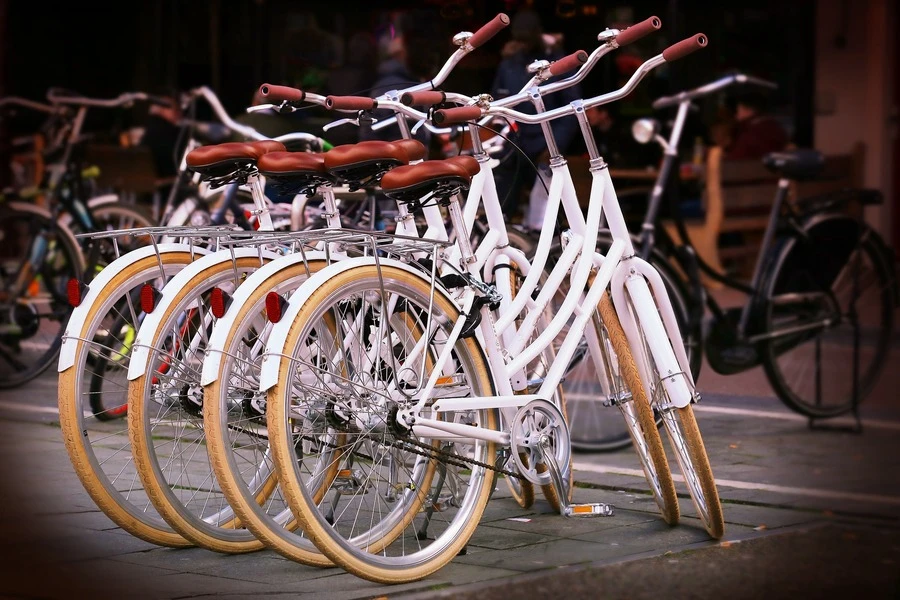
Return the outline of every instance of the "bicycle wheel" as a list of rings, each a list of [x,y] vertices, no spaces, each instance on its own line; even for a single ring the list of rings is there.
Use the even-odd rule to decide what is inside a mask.
[[[629,431],[634,448],[637,453],[654,498],[666,523],[670,525],[677,524],[680,512],[676,491],[656,420],[622,327],[608,294],[605,293],[599,305],[599,311],[606,335],[600,338],[607,338],[614,351],[615,363],[610,379],[614,385],[621,379],[625,389],[631,394],[631,399],[618,404]]]
[[[586,342],[576,356],[563,384],[567,397],[573,449],[591,452],[608,452],[626,448],[633,442],[630,430],[617,419],[612,419],[608,410],[599,399],[598,375],[593,363],[587,356],[587,346]],[[698,341],[700,337],[699,332],[688,332],[689,314],[688,296],[679,278],[655,256],[650,259],[663,278],[684,340],[692,373],[696,379],[702,360],[702,350]],[[605,242],[601,241],[597,246],[602,248]],[[661,420],[657,417],[656,423],[661,426]]]
[[[80,277],[83,266],[83,259],[74,239],[57,227],[52,218],[39,212],[40,209],[3,205],[0,211],[2,226],[0,230],[0,285],[0,388],[11,388],[19,386],[37,377],[53,363],[59,351],[63,332],[72,309],[67,300],[66,287],[69,279]],[[31,264],[34,256],[41,257],[39,264]]]
[[[261,549],[264,545],[243,527],[218,485],[207,449],[202,412],[204,407],[200,378],[202,363],[213,322],[210,306],[210,293],[217,287],[231,294],[244,276],[260,267],[259,257],[242,257],[215,263],[198,271],[186,282],[177,279],[170,284],[179,286],[177,295],[160,316],[160,325],[146,342],[151,349],[145,373],[130,382],[128,392],[128,424],[135,466],[151,502],[171,527],[199,546],[219,552],[238,553]],[[273,474],[261,482],[266,497],[276,485]]]
[[[139,327],[144,315],[133,299],[146,282],[156,287],[192,262],[198,256],[186,251],[164,253],[159,257],[152,255],[130,264],[112,279],[92,306],[80,329],[73,331],[76,341],[74,365],[60,373],[58,393],[60,426],[68,455],[81,482],[92,499],[111,520],[128,532],[146,541],[163,546],[183,547],[192,545],[164,521],[150,503],[133,463],[126,422],[120,418],[127,403],[127,374],[132,346],[128,337]]]
[[[464,547],[477,525],[493,489],[496,446],[476,439],[441,435],[442,440],[418,438],[402,429],[395,412],[409,402],[432,373],[426,367],[427,357],[439,357],[459,312],[441,289],[432,290],[429,282],[398,267],[365,265],[334,274],[324,270],[306,282],[313,292],[292,322],[280,363],[278,382],[268,393],[267,420],[272,451],[285,494],[303,529],[324,554],[353,574],[380,583],[397,583],[421,579],[450,561]],[[493,393],[486,361],[473,337],[458,341],[437,379],[434,398],[460,398]],[[496,431],[498,424],[496,411],[490,410],[443,411],[433,417]],[[339,461],[337,478],[322,491],[325,470],[334,459]],[[335,442],[342,433],[343,443]]]
[[[850,411],[854,404],[854,381],[859,402],[870,393],[887,361],[892,333],[894,289],[895,283],[891,265],[885,261],[881,243],[874,231],[847,217],[832,217],[809,229],[804,236],[788,239],[776,257],[765,291],[763,332],[771,336],[761,347],[765,371],[776,393],[789,407],[809,417],[834,417]]]
[[[93,209],[92,214],[97,230],[115,230],[151,227],[157,224],[141,210],[137,208],[116,204],[110,204],[108,205],[102,205]]]
[[[259,393],[259,376],[263,351],[272,326],[264,314],[266,298],[270,291],[285,295],[300,286],[310,273],[318,272],[324,265],[323,261],[309,260],[280,270],[254,289],[253,293],[241,304],[222,348],[222,358],[216,380],[204,389],[204,429],[215,475],[223,493],[244,526],[268,547],[295,561],[312,566],[328,566],[333,565],[300,530],[284,498],[279,485],[265,497],[260,492],[274,470],[265,415],[265,394]]]
[[[660,373],[650,352],[646,333],[641,324],[641,319],[636,319],[641,346],[636,353],[643,362],[646,377],[642,377],[645,389],[649,391],[651,404],[660,415],[669,440],[680,467],[683,477],[700,520],[711,537],[718,539],[724,534],[724,518],[716,485],[707,453],[690,404],[682,408],[675,407],[670,401]],[[660,319],[658,327],[662,329],[662,321],[655,311],[651,316]],[[636,314],[633,303],[629,302],[630,314]],[[676,362],[673,353],[672,362]]]

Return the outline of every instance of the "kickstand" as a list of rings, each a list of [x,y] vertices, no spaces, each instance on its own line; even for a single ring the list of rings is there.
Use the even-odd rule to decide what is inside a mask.
[[[853,280],[852,297],[848,309],[847,319],[852,326],[853,332],[853,347],[852,366],[851,413],[853,417],[853,423],[848,425],[823,424],[818,422],[824,420],[820,418],[810,417],[808,423],[809,430],[840,431],[861,434],[863,429],[859,412],[860,396],[860,387],[859,383],[860,371],[860,327],[856,305],[856,299],[859,293],[859,269],[857,263],[853,267]],[[817,380],[820,376],[821,363],[820,358],[819,341],[816,340],[816,368]],[[853,253],[854,259],[858,264],[858,246]],[[821,392],[821,385],[817,385],[817,397]]]

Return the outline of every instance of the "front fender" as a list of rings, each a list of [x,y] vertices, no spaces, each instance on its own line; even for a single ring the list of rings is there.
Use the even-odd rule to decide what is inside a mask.
[[[296,253],[281,257],[265,265],[250,275],[238,288],[233,295],[231,304],[225,315],[216,322],[209,340],[203,362],[201,378],[201,386],[208,386],[217,380],[224,350],[230,332],[234,326],[242,307],[263,283],[280,271],[306,261],[324,260],[326,255],[322,252],[308,252],[304,254]]]
[[[266,392],[277,383],[282,357],[285,352],[285,346],[288,334],[294,321],[300,310],[313,292],[326,282],[339,274],[356,267],[373,264],[373,259],[369,256],[342,260],[327,267],[312,276],[292,294],[288,301],[281,319],[271,330],[263,357],[260,379],[260,392]],[[379,258],[379,262],[382,267],[391,266],[422,277],[422,272],[404,262],[387,258]]]
[[[160,292],[160,296],[154,310],[147,316],[138,332],[134,343],[127,378],[129,382],[145,374],[149,360],[151,348],[149,344],[156,337],[158,329],[162,326],[162,321],[164,316],[175,301],[180,291],[190,284],[193,279],[205,270],[215,265],[241,258],[256,257],[273,260],[281,255],[265,250],[261,251],[257,248],[237,248],[232,250],[221,250],[207,255],[188,266],[173,277]]]
[[[88,317],[90,310],[101,294],[118,274],[131,265],[150,256],[154,256],[157,251],[161,254],[177,252],[192,252],[199,255],[204,255],[208,253],[208,249],[182,244],[158,244],[156,249],[151,246],[143,247],[127,253],[115,260],[107,266],[91,281],[86,294],[79,306],[74,309],[66,326],[63,338],[58,366],[58,372],[62,372],[72,367],[75,363],[77,344],[83,333],[82,329]]]

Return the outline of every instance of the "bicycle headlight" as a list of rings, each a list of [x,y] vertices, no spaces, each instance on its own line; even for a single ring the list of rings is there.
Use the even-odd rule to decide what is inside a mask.
[[[659,123],[655,119],[644,118],[635,121],[632,126],[632,134],[634,138],[638,143],[645,144],[651,142],[659,130]]]

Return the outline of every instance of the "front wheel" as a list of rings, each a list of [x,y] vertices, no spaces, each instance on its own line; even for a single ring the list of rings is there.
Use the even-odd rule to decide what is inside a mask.
[[[645,320],[654,319],[658,320],[650,330],[665,331],[655,306],[650,310],[636,311],[634,303],[629,302],[629,312],[636,317],[638,340],[630,340],[632,348],[643,364],[641,371],[643,383],[650,394],[652,406],[661,414],[663,424],[700,520],[711,537],[718,539],[724,534],[724,519],[718,492],[707,453],[690,404],[682,408],[675,407],[669,397],[658,367],[650,350],[648,334],[644,327]],[[664,344],[663,348],[672,354],[667,358],[669,363],[677,364],[671,344]],[[647,299],[652,298],[646,290]]]
[[[47,216],[34,210],[5,206],[0,211],[0,310],[0,388],[17,387],[37,377],[54,362],[61,346],[65,325],[72,310],[67,300],[67,283],[72,278],[80,278],[83,267],[83,258],[73,239]]]

